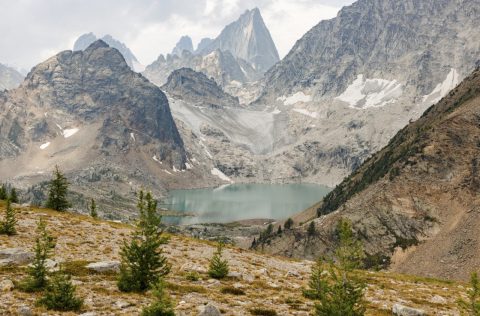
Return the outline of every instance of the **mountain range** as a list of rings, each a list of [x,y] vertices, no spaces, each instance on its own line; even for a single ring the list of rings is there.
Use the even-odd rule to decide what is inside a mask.
[[[0,91],[15,88],[23,81],[24,77],[23,75],[13,68],[6,66],[7,65],[0,64]]]

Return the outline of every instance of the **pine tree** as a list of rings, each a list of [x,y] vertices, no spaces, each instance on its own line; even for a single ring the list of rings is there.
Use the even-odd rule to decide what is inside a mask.
[[[18,203],[19,201],[16,189],[13,186],[12,189],[11,189],[9,198],[12,203]]]
[[[46,229],[46,224],[41,218],[37,225],[37,235],[34,248],[35,258],[28,270],[28,277],[21,282],[20,288],[25,291],[30,292],[38,291],[46,287],[47,283],[47,274],[46,261],[55,246],[55,243],[53,238]]]
[[[160,278],[166,275],[170,272],[170,266],[167,261],[167,259],[162,253],[161,245],[166,243],[168,239],[163,236],[163,231],[160,227],[161,223],[161,216],[156,212],[157,203],[148,192],[145,196],[141,190],[138,197],[139,220],[129,242],[125,240],[121,250],[121,254],[122,262],[120,272],[120,276],[117,283],[120,290],[125,292],[136,291],[145,291],[158,282]]]
[[[7,199],[5,213],[5,217],[4,221],[0,222],[0,233],[8,235],[12,235],[16,234],[16,228],[15,228],[17,221],[15,217],[15,212],[11,205],[10,201],[11,200]]]
[[[288,218],[284,225],[284,229],[288,230],[292,228],[294,223],[292,219],[290,218]]]
[[[1,188],[0,186],[0,200],[6,200],[8,196],[7,193],[6,185],[5,184],[2,184]]]
[[[463,300],[460,301],[460,306],[463,312],[468,315],[475,316],[480,316],[480,283],[477,272],[472,272],[470,280],[470,288],[467,293],[468,295],[469,301],[467,302]]]
[[[229,271],[228,262],[227,260],[222,260],[223,243],[219,243],[217,247],[217,249],[210,261],[209,269],[208,273],[210,277],[217,279],[221,279],[227,276]]]
[[[96,204],[94,199],[92,197],[90,206],[89,208],[91,217],[95,218],[99,217],[98,216],[96,209]]]
[[[70,276],[63,273],[64,272],[60,272],[55,274],[52,280],[48,285],[44,294],[38,301],[38,304],[46,307],[47,309],[61,311],[76,311],[80,310],[83,304],[83,299],[78,298],[75,293],[76,287],[72,284]]]
[[[330,259],[328,272],[323,270],[326,263],[319,260],[312,270],[312,274],[309,285],[310,289],[304,291],[304,295],[319,301],[315,306],[315,316],[362,316],[365,312],[365,306],[363,298],[365,286],[364,282],[353,273],[353,270],[361,267],[365,256],[363,250],[362,244],[353,237],[352,226],[350,222],[342,219],[338,224],[337,229],[339,240],[339,245],[335,252],[335,261]],[[337,262],[336,266],[333,262]]]
[[[165,292],[165,285],[163,279],[159,279],[159,280],[152,289],[152,293],[155,298],[155,301],[147,307],[142,310],[141,316],[175,316],[172,303],[168,296]]]
[[[282,235],[282,228],[280,224],[277,230],[277,235]]]
[[[67,199],[68,182],[63,174],[56,165],[53,174],[53,178],[50,182],[49,187],[48,201],[47,199],[46,207],[59,211],[65,211],[71,206]]]
[[[316,230],[314,221],[311,221],[307,230],[307,235],[310,237],[314,236],[316,234]]]

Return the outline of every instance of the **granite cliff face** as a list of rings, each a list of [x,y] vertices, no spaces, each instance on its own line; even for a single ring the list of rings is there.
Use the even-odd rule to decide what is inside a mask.
[[[194,171],[186,171],[187,156],[182,140],[172,117],[167,99],[160,89],[130,69],[118,51],[99,39],[83,51],[64,51],[33,68],[19,88],[2,94],[0,101],[0,169],[4,180],[14,183],[23,190],[50,177],[50,171],[56,163],[67,172],[74,191],[80,194],[99,198],[100,203],[109,203],[106,190],[112,192],[110,180],[115,182],[115,194],[126,194],[118,203],[128,205],[132,190],[141,187],[149,187],[160,195],[163,190],[171,185],[190,185],[182,183],[192,176],[195,180],[187,180],[192,185],[202,179],[202,174],[208,174],[199,167]],[[11,168],[12,162],[17,168]],[[115,203],[111,200],[110,206]]]
[[[0,91],[5,90],[7,90],[18,87],[23,80],[24,76],[14,69],[10,67],[0,64]]]
[[[219,36],[215,39],[203,38],[194,52],[189,36],[183,36],[179,41],[171,54],[166,56],[160,55],[157,60],[147,67],[144,74],[150,80],[159,86],[165,84],[169,75],[175,70],[182,68],[191,68],[196,71],[201,72],[214,79],[218,85],[239,95],[243,92],[241,88],[243,84],[254,82],[260,79],[266,70],[279,60],[278,53],[268,30],[264,23],[259,10],[253,9],[244,13],[238,20],[226,26]]]
[[[278,53],[269,31],[265,24],[258,8],[247,10],[238,20],[226,26],[219,36],[199,52],[203,55],[208,54],[218,49],[224,51],[230,51],[236,57],[244,60],[248,62],[258,71],[263,73],[280,60]]]
[[[111,47],[116,49],[120,52],[131,69],[137,72],[140,72],[144,70],[144,66],[140,64],[136,57],[128,47],[123,43],[117,40],[110,35],[107,34],[100,39]],[[74,44],[73,51],[77,51],[84,50],[97,40],[96,34],[91,33],[87,33],[82,35],[78,38]]]
[[[312,220],[318,230],[314,237],[306,234],[309,221],[278,238],[274,237],[263,249],[274,253],[313,258],[331,251],[336,243],[335,225],[341,217],[350,219],[358,237],[362,240],[369,255],[369,263],[389,266],[395,271],[405,272],[437,277],[467,279],[480,263],[478,255],[479,247],[476,227],[480,225],[478,193],[480,189],[478,166],[480,131],[480,69],[477,69],[437,104],[428,109],[421,118],[402,129],[382,150],[375,154],[342,182],[317,205],[302,215],[318,217]]]
[[[349,6],[343,8],[336,18],[321,22],[302,37],[283,60],[272,68],[265,76],[265,96],[293,93],[299,90],[310,89],[317,95],[337,97],[361,74],[366,78],[381,78],[396,81],[404,85],[404,90],[413,89],[412,97],[430,95],[435,89],[437,84],[443,81],[448,73],[452,69],[463,78],[471,72],[479,56],[480,35],[475,31],[480,13],[478,0],[402,1],[360,0]]]
[[[182,68],[171,73],[166,84],[162,86],[162,90],[175,97],[202,106],[220,107],[227,106],[239,106],[238,98],[236,98],[226,93],[217,85],[215,81],[206,77],[203,73],[197,72],[189,68]]]

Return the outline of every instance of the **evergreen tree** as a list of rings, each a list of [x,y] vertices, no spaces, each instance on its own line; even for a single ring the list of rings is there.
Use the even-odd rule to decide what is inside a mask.
[[[11,189],[9,198],[12,203],[18,203],[19,201],[16,189],[13,186]]]
[[[91,217],[95,218],[99,217],[98,216],[96,209],[96,204],[94,199],[92,197],[91,201],[90,206],[89,208]]]
[[[217,279],[221,279],[227,276],[229,271],[228,263],[227,260],[222,260],[223,243],[219,243],[217,247],[217,249],[210,261],[209,269],[208,273],[210,277]]]
[[[46,261],[55,245],[54,238],[47,232],[45,223],[41,218],[37,225],[37,235],[34,248],[35,258],[28,270],[28,277],[21,282],[20,288],[25,291],[30,292],[38,291],[46,287],[47,283],[47,274]]]
[[[465,313],[471,316],[480,316],[480,283],[477,272],[472,272],[470,280],[470,288],[467,293],[470,301],[466,302],[463,300],[460,301],[460,306]]]
[[[294,223],[292,219],[290,218],[288,218],[284,225],[284,229],[288,230],[292,228]]]
[[[314,236],[316,234],[316,230],[314,221],[311,221],[307,230],[307,235],[310,237]]]
[[[1,188],[0,186],[0,200],[6,200],[8,196],[7,193],[7,189],[5,184],[2,184]]]
[[[65,211],[71,206],[67,199],[68,182],[66,178],[63,174],[56,165],[53,174],[53,178],[49,184],[49,191],[47,203],[46,202],[46,207],[59,211]]]
[[[119,290],[127,292],[134,291],[144,291],[158,283],[160,278],[166,275],[170,272],[170,266],[167,261],[167,258],[162,254],[161,245],[166,243],[168,239],[163,236],[163,231],[160,227],[161,223],[161,216],[156,212],[157,203],[152,197],[150,193],[145,194],[141,190],[138,197],[139,220],[129,242],[125,240],[121,250],[121,255],[122,261],[118,283]]]
[[[315,306],[315,316],[362,316],[365,312],[365,306],[363,298],[365,286],[364,282],[353,273],[353,270],[361,267],[365,256],[363,250],[362,244],[353,237],[352,226],[350,222],[342,219],[338,224],[337,229],[339,240],[339,245],[335,252],[335,261],[330,259],[328,271],[323,270],[327,263],[320,259],[312,269],[312,273],[309,284],[309,290],[304,291],[304,295],[308,297],[319,301]],[[336,266],[333,262],[337,262]]]
[[[277,235],[282,235],[282,228],[280,224],[277,230]]]
[[[76,287],[72,284],[70,276],[63,273],[64,272],[60,272],[55,274],[52,280],[48,285],[44,294],[38,301],[38,304],[44,306],[48,309],[60,311],[79,311],[83,304],[83,299],[78,298],[75,293]]]
[[[4,221],[0,222],[0,232],[1,234],[12,235],[16,234],[16,229],[15,227],[17,222],[15,216],[15,212],[11,205],[10,201],[8,198],[6,202],[5,217]]]
[[[172,303],[170,299],[166,293],[164,289],[165,287],[163,279],[160,278],[153,288],[152,293],[155,298],[155,301],[147,307],[142,310],[141,316],[175,316]]]

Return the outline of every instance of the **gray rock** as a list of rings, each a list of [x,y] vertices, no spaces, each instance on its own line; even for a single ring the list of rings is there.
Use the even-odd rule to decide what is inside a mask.
[[[392,313],[397,316],[422,316],[426,315],[424,311],[420,309],[417,309],[409,307],[399,304],[395,304],[392,309]]]
[[[119,272],[120,270],[120,262],[118,261],[100,261],[102,262],[97,262],[89,264],[85,267],[96,272]]]
[[[94,316],[98,315],[94,312],[86,312],[79,315],[80,316]]]
[[[191,53],[193,53],[193,44],[191,38],[188,36],[182,36],[176,45],[172,52],[172,54],[181,56],[181,55],[183,51],[187,51]]]
[[[218,308],[210,303],[208,304],[200,307],[198,316],[221,316],[221,314]]]
[[[162,86],[162,90],[165,91],[171,95],[193,103],[199,105],[215,107],[232,106],[239,106],[239,100],[236,98],[224,92],[213,79],[209,79],[206,75],[200,72],[197,72],[189,68],[182,68],[171,73],[166,84]]]
[[[34,256],[34,254],[33,253],[20,248],[8,248],[6,249],[0,250],[0,266],[9,265],[24,265],[29,263],[33,260]]]
[[[115,302],[115,306],[120,309],[124,309],[128,307],[132,306],[132,304],[128,302],[122,300]]]
[[[439,295],[434,295],[429,301],[436,304],[446,304],[447,302],[447,300],[443,297]]]
[[[31,308],[25,305],[21,305],[17,310],[18,315],[21,316],[31,316],[33,315],[33,311],[32,313]]]
[[[11,280],[7,279],[0,282],[0,291],[2,292],[6,292],[10,291],[14,289],[14,284]]]

